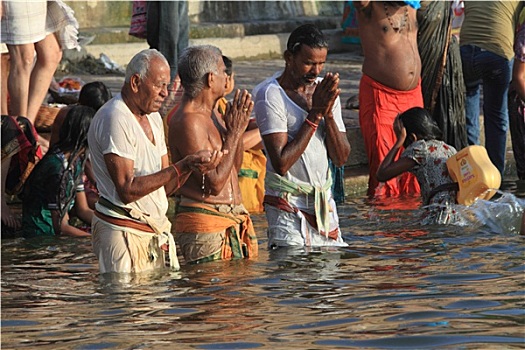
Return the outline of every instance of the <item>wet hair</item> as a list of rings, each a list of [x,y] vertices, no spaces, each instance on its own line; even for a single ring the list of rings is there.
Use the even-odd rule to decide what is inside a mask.
[[[154,49],[145,49],[136,54],[129,62],[126,68],[125,79],[125,83],[129,83],[133,75],[138,74],[141,80],[145,78],[149,70],[151,61],[157,58],[168,64],[166,58],[158,50]]]
[[[442,140],[442,133],[440,129],[427,110],[421,107],[413,107],[404,112],[400,114],[399,118],[400,118],[406,130],[407,134],[407,141],[408,139],[408,135],[412,134],[412,133],[416,135],[418,139],[427,140]]]
[[[74,105],[69,110],[60,129],[59,138],[55,146],[64,152],[72,152],[79,151],[87,147],[87,136],[90,125],[96,111],[92,107],[80,105]]]
[[[81,168],[84,169],[84,163],[87,158],[85,154],[88,144],[88,131],[92,120],[95,114],[95,110],[91,107],[80,105],[75,105],[70,108],[60,129],[59,138],[58,142],[49,150],[50,154],[58,152],[70,153],[67,160],[68,165],[61,175],[60,184],[60,190],[57,194],[57,202],[59,205],[60,223],[68,211],[70,203],[74,200],[75,195],[75,187],[81,181],[81,176],[74,176],[78,159],[81,163]],[[66,188],[74,188],[67,194]]]
[[[226,68],[226,74],[230,77],[233,73],[233,64],[232,60],[228,57],[223,55],[222,57]]]
[[[287,44],[287,50],[294,55],[300,51],[302,45],[308,46],[312,48],[328,48],[328,41],[326,37],[316,25],[312,24],[304,24],[295,29],[290,35]]]
[[[222,53],[220,49],[211,45],[188,46],[181,54],[179,58],[178,69],[180,80],[184,90],[184,94],[192,99],[194,98],[203,90],[207,83],[207,78],[209,73],[218,74],[218,64],[222,59]]]
[[[92,108],[96,111],[109,100],[112,98],[112,94],[105,84],[101,82],[96,81],[85,84],[82,88],[80,92],[78,103],[81,105],[87,106]]]

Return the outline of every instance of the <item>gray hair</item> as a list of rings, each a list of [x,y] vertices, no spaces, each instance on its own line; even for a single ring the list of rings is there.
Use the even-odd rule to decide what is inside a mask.
[[[181,54],[179,58],[178,69],[179,76],[184,90],[184,94],[189,96],[192,99],[196,97],[204,88],[206,86],[207,74],[211,72],[218,75],[218,63],[222,61],[222,53],[220,49],[212,45],[200,45],[187,47]]]
[[[136,54],[129,62],[126,68],[125,83],[129,83],[132,76],[138,74],[141,80],[145,78],[149,70],[151,61],[156,58],[161,60],[168,64],[167,60],[160,52],[155,49],[145,49]]]

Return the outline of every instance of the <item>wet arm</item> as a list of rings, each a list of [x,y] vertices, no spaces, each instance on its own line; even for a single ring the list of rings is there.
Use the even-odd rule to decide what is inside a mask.
[[[213,195],[219,195],[230,177],[230,175],[232,168],[239,169],[241,165],[244,150],[243,143],[243,132],[232,130],[228,130],[226,134],[222,149],[223,152],[229,152],[223,156],[223,159],[216,169],[207,173],[208,181],[207,186],[209,186],[210,192]]]
[[[278,174],[284,175],[301,156],[304,152],[316,130],[312,126],[312,124],[318,125],[323,116],[313,111],[308,114],[307,118],[308,122],[305,121],[294,139],[288,142],[288,137],[287,133],[274,133],[263,136],[264,143],[269,157],[273,167]]]
[[[339,74],[335,73],[327,72],[321,83],[317,86],[312,99],[312,109],[320,112],[324,116],[326,132],[326,143],[329,157],[335,165],[339,167],[343,165],[346,161],[350,152],[350,145],[346,137],[346,132],[340,132],[334,117],[334,110],[337,115],[341,115],[340,103],[339,96],[341,91],[339,88]]]
[[[246,131],[244,132],[243,137],[243,149],[245,150],[252,149],[262,149],[262,139],[260,133],[260,132],[255,121],[250,121],[250,123]]]
[[[180,188],[187,180],[190,176],[192,172],[191,168],[190,168],[186,157],[182,159],[172,165],[169,164],[169,159],[166,154],[162,159],[162,168],[165,169],[171,166],[175,170],[177,174],[173,180],[168,182],[165,186],[165,190],[168,196],[172,194]]]
[[[223,119],[226,129],[223,145],[221,150],[224,154],[221,162],[216,169],[207,173],[209,183],[208,185],[212,195],[216,195],[220,194],[230,176],[233,167],[237,173],[242,163],[242,159],[244,150],[243,145],[243,135],[249,124],[249,117],[252,112],[254,104],[251,100],[251,95],[245,90],[243,91],[237,90],[233,101],[228,103]]]
[[[69,215],[66,213],[64,217],[60,223],[60,213],[56,210],[52,210],[51,212],[53,224],[55,235],[63,235],[77,237],[87,237],[91,236],[90,234],[73,226],[69,225]]]
[[[351,147],[349,143],[345,132],[341,132],[338,127],[333,117],[325,117],[327,137],[326,138],[326,142],[329,156],[333,163],[338,167],[339,167],[345,164],[351,151]]]
[[[413,159],[402,157],[395,161],[393,160],[399,152],[402,146],[402,143],[397,142],[394,146],[388,153],[380,165],[376,174],[376,177],[379,182],[384,182],[389,180],[413,168],[417,164]]]
[[[177,173],[173,166],[166,167],[158,172],[149,175],[141,176],[135,176],[133,168],[134,168],[134,161],[111,153],[104,155],[105,162],[109,173],[111,177],[120,199],[125,204],[133,202],[145,196],[174,180],[176,181]]]
[[[92,220],[93,214],[93,210],[89,208],[89,206],[87,200],[86,193],[83,191],[81,191],[76,193],[75,200],[75,210],[78,217],[85,223],[90,225]]]

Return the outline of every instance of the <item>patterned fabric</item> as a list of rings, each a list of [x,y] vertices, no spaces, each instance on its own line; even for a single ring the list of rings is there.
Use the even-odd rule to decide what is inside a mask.
[[[143,39],[147,38],[147,2],[142,0],[143,1],[132,1],[132,14],[129,32],[129,35],[135,36],[135,37]]]
[[[48,1],[24,0],[19,0],[15,1],[3,1],[3,14],[1,24],[1,42],[12,45],[17,45],[35,43],[42,40],[49,34],[56,33],[62,49],[68,49],[79,48],[78,43],[78,23],[74,16],[74,12],[61,0]]]
[[[63,175],[68,167],[68,164],[64,154],[58,149],[54,151],[50,151],[37,165],[26,182],[23,198],[23,215],[22,219],[23,229],[23,233],[25,237],[46,235],[51,236],[55,234],[52,221],[51,210],[60,210],[60,207],[70,210],[73,206],[75,196],[71,196],[72,191],[83,191],[84,189],[81,179],[83,163],[82,159],[78,158],[71,166],[72,172],[67,172],[68,177],[63,180]],[[59,203],[59,193],[64,193],[66,198],[72,198],[71,202],[67,203]]]
[[[511,135],[512,145],[514,156],[516,163],[517,172],[519,180],[525,180],[525,102],[521,99],[516,90],[514,84],[511,84],[509,89],[508,98],[509,122],[509,127]],[[515,60],[520,62],[525,63],[525,7],[520,14],[516,34],[514,47],[515,55]]]
[[[3,11],[1,26],[1,37],[0,41],[7,44],[16,45],[34,43],[44,39],[47,34],[45,30],[47,9],[46,0],[34,1],[25,0],[27,1],[2,1]]]
[[[1,136],[2,158],[12,157],[6,181],[5,191],[9,194],[18,194],[21,190],[27,178],[33,169],[35,165],[42,157],[42,152],[40,147],[37,143],[37,133],[30,121],[24,117],[14,117],[3,115],[1,118]]]
[[[256,234],[249,214],[242,205],[232,207],[225,205],[215,205],[197,202],[183,198],[176,210],[175,229],[177,242],[186,261],[193,263],[201,263],[216,260],[225,260],[245,258],[256,258],[258,254],[258,243]]]
[[[449,157],[457,153],[455,148],[441,141],[435,140],[418,140],[409,145],[402,154],[401,157],[410,158],[418,164],[410,171],[416,176],[420,186],[423,203],[428,203],[429,196],[433,189],[441,185],[452,183],[446,163]],[[430,204],[427,208],[426,219],[426,223],[440,223],[444,224],[453,221],[454,210],[452,205],[456,203],[456,192],[444,192],[440,192],[430,199]]]
[[[443,136],[443,141],[457,149],[461,149],[468,146],[466,128],[465,95],[465,88],[459,43],[456,37],[450,35],[450,27],[453,15],[448,1],[429,1],[424,8],[418,11],[418,47],[421,60],[421,69],[422,91],[424,106],[430,113],[442,132]]]
[[[360,44],[361,42],[360,38],[358,34],[358,26],[355,6],[354,6],[352,1],[346,1],[344,6],[343,13],[342,23],[343,35],[341,39],[343,43],[354,44]]]
[[[47,9],[46,28],[47,34],[56,33],[60,45],[62,49],[76,49],[80,52],[80,47],[78,41],[78,30],[79,26],[78,22],[74,16],[74,11],[61,0],[47,1],[48,8]]]

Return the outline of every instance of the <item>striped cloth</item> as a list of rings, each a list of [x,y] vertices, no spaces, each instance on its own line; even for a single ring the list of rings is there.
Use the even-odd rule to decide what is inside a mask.
[[[74,16],[74,11],[61,0],[39,1],[29,0],[3,1],[3,13],[0,30],[0,41],[8,45],[18,45],[34,43],[41,41],[49,34],[56,33],[62,49],[71,49],[75,48],[79,49],[78,42],[78,23]]]

